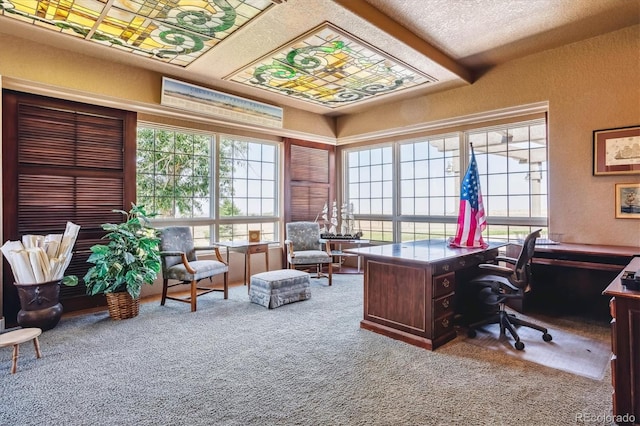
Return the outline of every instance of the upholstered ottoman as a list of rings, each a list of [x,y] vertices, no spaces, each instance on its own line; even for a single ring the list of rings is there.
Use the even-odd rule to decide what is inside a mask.
[[[264,306],[270,309],[278,307],[286,304],[308,299],[311,297],[310,286],[310,281],[308,273],[292,269],[283,269],[259,273],[251,276],[250,283],[249,297],[251,302]]]

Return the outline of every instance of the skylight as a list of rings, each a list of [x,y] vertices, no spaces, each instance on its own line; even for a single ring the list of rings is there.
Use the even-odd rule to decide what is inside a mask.
[[[318,28],[241,70],[226,77],[227,80],[285,95],[333,108],[387,94],[394,93],[407,88],[436,81],[436,79],[416,70],[326,22]]]
[[[0,0],[0,15],[26,22],[58,32],[81,38],[114,48],[184,67],[189,64],[272,5],[271,0],[173,0],[169,1],[151,0]]]

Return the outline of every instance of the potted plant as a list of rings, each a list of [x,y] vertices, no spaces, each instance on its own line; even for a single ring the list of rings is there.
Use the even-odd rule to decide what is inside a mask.
[[[110,316],[114,319],[123,319],[137,316],[139,311],[139,300],[142,284],[152,284],[161,268],[161,262],[159,248],[159,239],[157,230],[150,226],[149,218],[156,215],[146,213],[144,206],[137,206],[132,203],[132,207],[128,212],[121,210],[112,210],[123,214],[126,220],[118,224],[107,223],[102,225],[102,229],[108,232],[103,238],[110,241],[106,244],[96,244],[90,248],[92,253],[86,261],[93,264],[83,278],[89,295],[104,293],[106,297]]]

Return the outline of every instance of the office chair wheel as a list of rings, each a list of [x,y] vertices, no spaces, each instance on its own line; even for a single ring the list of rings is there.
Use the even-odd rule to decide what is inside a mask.
[[[545,342],[550,342],[552,340],[552,336],[548,333],[544,333],[542,337]]]
[[[523,350],[525,346],[525,344],[521,341],[516,341],[514,347],[518,350]]]
[[[470,338],[475,338],[477,335],[477,333],[475,329],[473,329],[471,328],[467,330],[467,336]]]

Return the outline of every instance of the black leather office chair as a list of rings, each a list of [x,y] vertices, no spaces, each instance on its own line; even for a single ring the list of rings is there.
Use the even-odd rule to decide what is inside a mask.
[[[534,253],[536,240],[540,235],[540,229],[528,235],[523,242],[521,251],[517,259],[498,255],[496,262],[502,261],[514,266],[513,268],[492,264],[482,264],[478,266],[487,272],[472,279],[469,284],[481,287],[477,294],[480,303],[494,311],[489,317],[469,325],[467,335],[472,338],[476,336],[476,329],[489,324],[500,324],[500,335],[504,334],[507,329],[515,340],[515,348],[521,351],[525,347],[516,330],[515,326],[524,326],[532,328],[543,333],[542,337],[544,341],[549,342],[552,338],[547,329],[533,323],[518,318],[513,314],[508,313],[504,308],[508,299],[522,299],[531,281],[531,272],[530,263]]]

